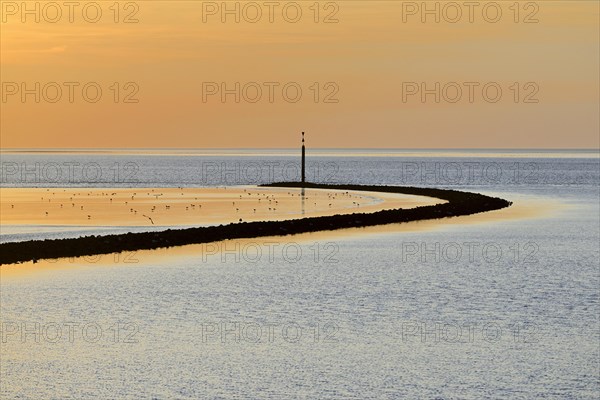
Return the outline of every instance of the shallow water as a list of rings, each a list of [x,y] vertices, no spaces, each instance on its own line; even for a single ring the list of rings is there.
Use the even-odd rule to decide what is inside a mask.
[[[461,163],[479,163],[501,168],[504,181],[476,180],[439,184],[503,197],[527,208],[539,204],[540,213],[528,212],[447,220],[410,229],[389,227],[200,245],[164,251],[131,253],[2,268],[1,297],[2,340],[0,392],[3,398],[462,398],[596,398],[599,389],[598,369],[600,333],[599,254],[600,223],[597,158],[501,158],[493,154],[485,158],[451,158]],[[436,185],[434,174],[416,177],[411,169],[416,161],[399,157],[335,157],[340,166],[338,180],[353,183]],[[515,164],[530,167],[532,182],[509,181]],[[425,168],[448,162],[448,158],[427,157]],[[399,169],[412,174],[400,180]]]
[[[405,209],[444,203],[444,200],[421,196],[361,191],[353,191],[245,186],[224,189],[210,188],[132,188],[128,189],[102,188],[91,189],[71,188],[67,189],[47,188],[0,188],[0,212],[2,216],[0,243],[33,240],[55,239],[116,233],[162,231],[195,227],[203,227],[242,222],[285,220],[338,214],[367,213],[390,209]]]

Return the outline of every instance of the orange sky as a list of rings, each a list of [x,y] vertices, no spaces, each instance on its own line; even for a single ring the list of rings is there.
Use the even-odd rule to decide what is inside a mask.
[[[494,18],[494,9],[475,8],[471,24],[467,7],[461,5],[462,19],[452,24],[456,9],[441,9],[440,24],[431,15],[423,24],[417,2],[387,1],[354,1],[320,2],[319,23],[315,23],[314,1],[298,1],[303,16],[294,24],[295,9],[291,6],[283,13],[284,0],[275,7],[271,24],[268,7],[258,0],[263,19],[252,24],[256,9],[241,3],[240,24],[230,14],[224,24],[219,13],[209,14],[223,3],[194,1],[121,2],[116,24],[112,1],[98,1],[103,15],[96,24],[84,20],[83,5],[73,11],[73,23],[69,22],[68,7],[61,7],[62,19],[52,24],[56,9],[40,9],[40,23],[21,11],[21,2],[3,1],[0,42],[2,94],[0,126],[2,148],[118,148],[122,147],[235,148],[272,148],[296,146],[300,130],[309,132],[311,147],[398,148],[598,148],[599,144],[599,6],[597,1],[552,1],[522,2],[517,23],[511,1],[500,1],[502,15],[496,24],[485,20]],[[422,103],[420,93],[402,99],[406,82],[424,83],[430,88],[456,81],[463,94],[455,104],[447,100],[456,96],[452,84],[437,104],[432,93]],[[231,93],[223,103],[219,94],[202,96],[207,82],[248,85],[238,104]],[[83,100],[81,87],[93,81],[102,89],[102,96],[96,104]],[[281,88],[292,81],[302,89],[302,98],[296,103],[286,102]],[[497,103],[485,101],[481,88],[491,82],[503,91]],[[39,104],[31,93],[22,101],[21,84],[35,91],[35,83],[40,81]],[[137,103],[123,103],[125,96],[138,88]],[[466,82],[477,82],[471,103]],[[75,82],[72,103],[65,82]],[[257,85],[262,89],[262,98],[252,104]],[[275,82],[272,103],[266,82]],[[54,104],[55,86],[61,87],[62,95]],[[333,104],[322,101],[336,90]],[[315,103],[315,82],[319,82],[319,101]],[[130,13],[138,23],[122,22]],[[96,10],[89,8],[85,17],[93,19]],[[329,14],[338,23],[322,23]],[[115,81],[119,87],[119,101],[115,103]],[[527,16],[537,19],[538,23],[523,23]],[[526,97],[538,103],[524,103]],[[518,86],[518,103],[514,98]]]

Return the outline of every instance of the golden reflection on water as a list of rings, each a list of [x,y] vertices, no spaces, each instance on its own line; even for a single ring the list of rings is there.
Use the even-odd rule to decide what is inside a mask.
[[[0,188],[0,208],[2,225],[28,225],[93,227],[98,226],[139,226],[144,227],[161,226],[192,225],[196,226],[222,224],[244,221],[278,220],[302,217],[377,211],[383,209],[406,208],[443,203],[444,201],[422,196],[356,191],[344,191],[320,189],[278,188],[263,188],[249,186],[228,188],[143,188],[125,189],[105,188],[101,189],[27,188]]]
[[[258,246],[265,248],[276,245],[281,246],[292,243],[328,242],[382,234],[405,233],[451,229],[453,226],[502,223],[508,221],[554,217],[568,207],[559,201],[537,198],[526,198],[518,201],[508,208],[473,215],[432,220],[418,221],[361,228],[352,228],[292,235],[230,240],[210,243],[189,245],[152,250],[148,250],[52,260],[41,260],[36,263],[30,262],[0,266],[0,275],[2,279],[51,276],[53,272],[69,270],[75,271],[90,268],[142,267],[149,265],[171,264],[174,258],[206,261],[206,257],[218,255],[220,251]]]

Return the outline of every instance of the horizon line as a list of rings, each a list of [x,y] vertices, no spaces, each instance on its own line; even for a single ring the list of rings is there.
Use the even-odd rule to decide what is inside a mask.
[[[542,147],[538,148],[532,147],[461,147],[437,148],[417,147],[403,148],[381,147],[311,147],[307,146],[307,149],[316,150],[371,150],[394,151],[488,151],[600,151],[600,147]],[[77,150],[88,151],[115,150],[185,150],[189,151],[200,150],[295,150],[302,146],[295,147],[38,147],[0,147],[0,152],[5,151],[16,151],[23,150],[44,152],[45,151],[73,151]]]

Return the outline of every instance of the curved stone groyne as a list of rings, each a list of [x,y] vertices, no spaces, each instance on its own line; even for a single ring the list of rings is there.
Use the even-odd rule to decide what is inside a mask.
[[[371,213],[360,213],[313,217],[281,221],[264,221],[235,223],[217,226],[167,230],[158,232],[131,233],[102,236],[87,236],[78,238],[43,240],[37,240],[0,244],[0,264],[8,264],[39,260],[113,253],[126,251],[147,250],[176,246],[214,242],[222,240],[286,235],[348,228],[363,227],[468,215],[510,207],[512,203],[506,200],[474,193],[443,189],[389,186],[347,185],[337,185],[288,182],[261,185],[265,187],[280,187],[379,192],[426,196],[446,200],[446,203],[409,209],[400,209],[384,210]]]

